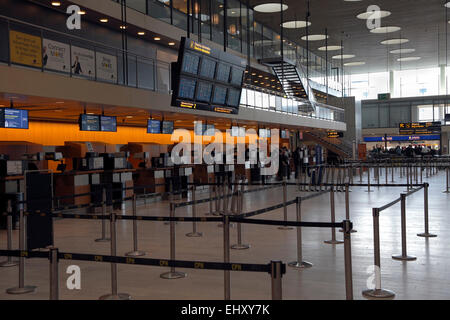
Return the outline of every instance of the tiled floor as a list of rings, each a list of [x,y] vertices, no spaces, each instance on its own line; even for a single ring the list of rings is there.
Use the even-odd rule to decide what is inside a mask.
[[[395,292],[398,299],[450,299],[448,267],[450,260],[449,246],[450,238],[449,195],[442,193],[445,181],[444,173],[425,179],[431,183],[429,194],[430,232],[438,234],[437,238],[427,239],[416,237],[417,233],[423,232],[423,191],[416,193],[407,200],[407,219],[408,253],[417,256],[417,261],[409,262],[394,261],[390,256],[401,252],[400,225],[400,204],[383,212],[380,217],[382,286]],[[344,268],[344,253],[342,245],[334,246],[323,243],[331,238],[330,229],[303,228],[304,259],[313,263],[314,267],[306,270],[288,269],[283,281],[283,299],[345,299]],[[118,265],[119,291],[129,293],[133,299],[223,299],[223,271],[181,270],[188,274],[187,278],[176,280],[163,280],[158,276],[168,268]],[[356,299],[363,299],[361,293],[366,288],[371,276],[367,271],[373,265],[373,240],[372,207],[379,207],[398,197],[405,188],[374,188],[372,193],[365,192],[366,188],[355,188],[350,195],[351,201],[351,216],[357,233],[352,234],[352,246],[354,293]],[[286,263],[296,259],[296,230],[284,231],[272,226],[243,225],[243,241],[251,245],[251,250],[231,251],[231,262],[264,263],[279,259]],[[110,291],[110,265],[102,263],[60,261],[60,299],[96,299]],[[176,227],[177,244],[176,249],[178,260],[223,261],[222,229],[215,223],[202,223],[198,228],[205,235],[201,238],[189,238],[184,235],[192,229],[191,223],[178,223]],[[109,243],[97,243],[93,241],[100,236],[100,221],[56,220],[55,225],[56,247],[66,252],[109,254]],[[18,268],[0,268],[0,299],[49,299],[49,281],[48,260],[35,259],[26,261],[26,284],[39,286],[36,293],[20,296],[12,296],[5,293],[5,289],[18,285]],[[271,299],[270,278],[268,274],[241,272],[232,272],[231,277],[231,299]],[[161,222],[139,222],[139,248],[148,252],[146,257],[169,258],[169,227]],[[329,194],[302,203],[304,221],[330,221]],[[245,212],[282,202],[282,188],[245,195]],[[119,221],[117,225],[118,235],[118,254],[122,255],[132,249],[132,222]],[[66,288],[66,268],[73,263],[81,267],[82,289],[71,291]],[[168,215],[168,202],[160,202],[139,206],[139,215]],[[343,221],[345,214],[344,193],[336,193],[336,221]],[[283,209],[257,217],[267,219],[282,219]],[[209,211],[209,203],[198,206],[197,212],[201,215]],[[0,231],[0,247],[6,248],[6,231]],[[295,187],[289,187],[289,200],[300,194]],[[290,206],[288,219],[295,220],[295,206]],[[190,215],[189,209],[180,209],[176,215]],[[231,228],[232,244],[236,242],[236,228]],[[341,240],[342,234],[337,232],[337,237]],[[198,198],[208,195],[199,193]],[[14,235],[15,241],[18,235],[15,230]],[[396,182],[401,182],[397,175]]]

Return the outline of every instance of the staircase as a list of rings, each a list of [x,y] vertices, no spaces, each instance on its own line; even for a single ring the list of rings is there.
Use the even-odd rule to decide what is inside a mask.
[[[310,140],[314,141],[319,144],[323,147],[335,153],[340,157],[348,159],[353,157],[353,146],[345,141],[338,138],[334,138],[322,137],[318,135],[311,132],[304,132],[304,138]]]
[[[272,68],[275,74],[281,83],[283,90],[287,97],[305,101],[306,103],[299,104],[299,112],[307,114],[315,111],[315,105],[316,101],[312,90],[307,83],[306,77],[301,67],[299,68],[292,62],[286,59],[283,60],[281,57],[271,58],[261,59],[259,62],[264,65]]]

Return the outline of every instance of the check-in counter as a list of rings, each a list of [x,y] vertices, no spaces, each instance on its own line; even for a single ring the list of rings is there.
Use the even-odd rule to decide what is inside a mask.
[[[73,195],[89,193],[91,192],[91,175],[99,175],[95,172],[66,172],[68,173],[54,174],[54,193],[56,198],[60,197],[73,196]],[[91,195],[84,195],[86,196],[64,198],[59,200],[59,205],[83,205],[91,203]]]

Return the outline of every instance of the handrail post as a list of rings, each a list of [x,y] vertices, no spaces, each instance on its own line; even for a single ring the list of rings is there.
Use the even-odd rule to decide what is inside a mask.
[[[103,218],[101,222],[102,223],[101,228],[102,226],[102,234],[101,238],[95,240],[95,242],[107,242],[111,241],[111,239],[106,237],[106,221],[105,216],[106,218],[107,202],[107,198],[106,187],[104,187],[102,193],[102,218]]]
[[[171,202],[170,205],[170,217],[171,219],[169,225],[170,223],[170,260],[175,261],[176,257],[175,256],[176,245],[175,226],[175,204]],[[184,278],[188,275],[185,273],[176,271],[174,266],[172,265],[169,272],[161,274],[160,277],[163,279],[169,279],[167,280]]]
[[[344,241],[344,250],[345,272],[346,300],[354,300],[353,293],[353,287],[352,264],[351,241],[352,223],[348,220],[343,221]]]
[[[331,218],[331,222],[334,223],[335,223],[335,201],[334,186],[331,187],[330,196]],[[335,227],[332,227],[331,230],[332,239],[330,240],[324,241],[325,244],[329,244],[333,245],[342,244],[344,243],[344,241],[336,240],[336,231]]]
[[[402,254],[400,255],[395,255],[391,257],[395,260],[406,261],[413,261],[417,259],[416,257],[407,255],[407,243],[406,222],[406,201],[407,195],[405,194],[401,194],[401,227],[402,249]]]
[[[135,257],[143,256],[147,253],[146,252],[138,250],[138,238],[137,217],[137,203],[136,194],[133,194],[132,203],[133,226],[133,251],[129,252],[125,254],[126,256]]]
[[[272,300],[282,300],[282,265],[281,261],[271,261],[271,278],[272,296]]]
[[[12,216],[12,209],[11,200],[8,200],[7,211],[7,250],[11,251],[12,249],[12,223],[13,225]],[[6,261],[0,263],[0,267],[12,267],[17,266],[19,262],[18,261],[14,261],[11,256],[8,256]]]
[[[25,219],[24,212],[23,208],[20,208],[19,217],[19,249],[21,253],[19,260],[19,286],[14,288],[10,288],[5,291],[9,294],[25,294],[34,292],[37,286],[25,286],[25,258],[24,254],[26,249],[26,240],[25,223]]]
[[[381,284],[381,280],[380,245],[380,241],[379,218],[380,212],[379,208],[373,208],[373,221],[374,243],[374,262],[375,284],[375,288],[366,290],[362,292],[363,296],[368,299],[392,299],[395,297],[395,293],[389,290],[382,289]]]
[[[50,295],[49,299],[52,300],[59,300],[59,259],[58,254],[59,252],[57,248],[51,248],[49,254],[50,265],[49,269],[50,289]]]
[[[192,209],[192,216],[194,219],[197,218],[196,209],[196,187],[197,186],[193,185],[191,190],[192,194],[192,201],[193,203],[191,207]],[[193,221],[192,226],[193,228],[191,233],[186,234],[187,237],[201,237],[204,235],[200,232],[197,232],[197,222],[195,221]]]
[[[111,262],[111,294],[102,295],[99,299],[102,300],[130,300],[131,296],[126,293],[118,293],[117,274],[117,262]],[[112,209],[110,216],[110,225],[111,239],[110,254],[113,258],[117,256],[117,244],[116,221],[116,213]]]
[[[309,268],[310,268],[314,265],[312,263],[305,261],[303,261],[302,246],[302,235],[301,226],[297,226],[297,260],[288,264],[290,267],[302,269]],[[297,217],[297,222],[300,223],[301,221],[301,207],[302,201],[301,197],[297,197],[296,209]]]
[[[426,183],[424,185],[424,218],[425,232],[423,233],[418,234],[419,237],[432,238],[437,237],[437,235],[429,233],[429,212],[428,193],[429,185],[430,184]]]

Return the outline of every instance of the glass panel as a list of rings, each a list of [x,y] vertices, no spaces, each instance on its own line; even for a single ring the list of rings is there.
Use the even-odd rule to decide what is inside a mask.
[[[138,11],[142,13],[146,13],[146,0],[127,0],[126,2],[127,6]]]
[[[376,105],[373,105],[369,106],[363,106],[362,111],[362,124],[363,128],[378,128],[379,126],[379,115],[378,106]]]
[[[212,15],[211,14],[212,32],[212,39],[213,39],[215,43],[222,44],[223,46],[224,41],[224,37],[223,28],[224,18],[223,13],[224,7],[223,0],[212,0],[212,5],[211,9]]]
[[[167,23],[171,23],[170,16],[170,0],[148,0],[148,14],[153,17],[161,20]]]

